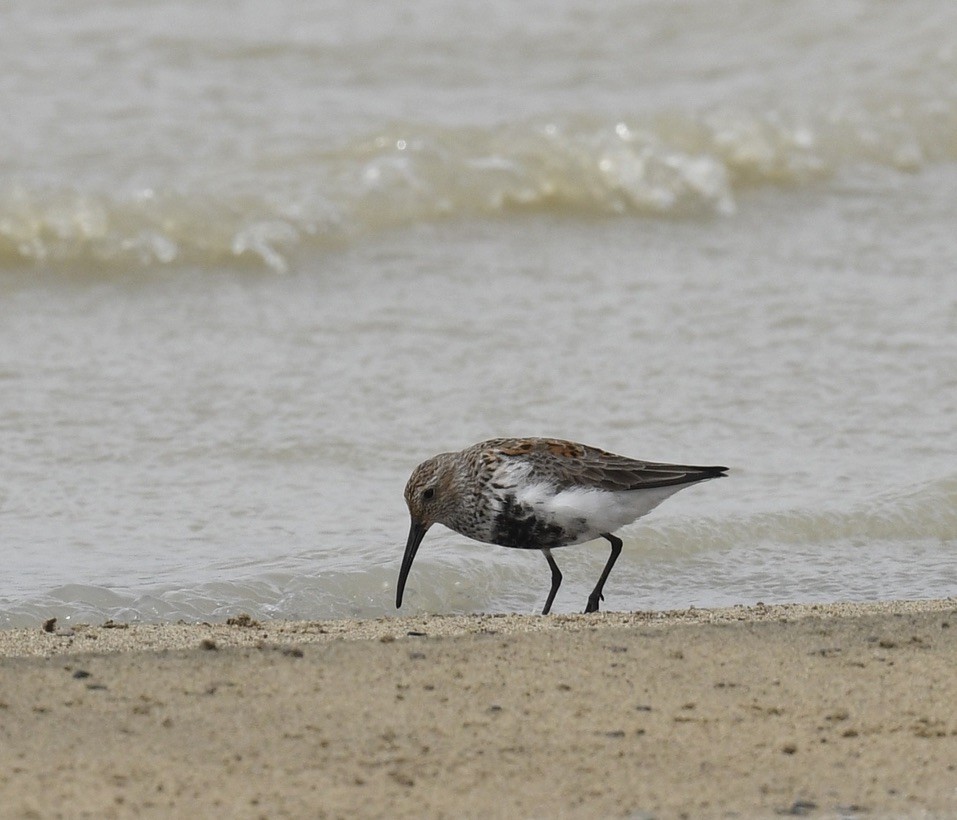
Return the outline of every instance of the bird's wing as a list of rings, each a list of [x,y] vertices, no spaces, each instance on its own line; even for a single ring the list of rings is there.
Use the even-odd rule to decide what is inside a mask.
[[[648,489],[678,485],[722,476],[727,471],[726,467],[681,465],[641,461],[618,455],[593,447],[563,440],[538,438],[534,439],[502,439],[489,442],[501,456],[524,458],[529,464],[532,475],[561,488],[577,485],[583,485],[607,491],[620,491]]]

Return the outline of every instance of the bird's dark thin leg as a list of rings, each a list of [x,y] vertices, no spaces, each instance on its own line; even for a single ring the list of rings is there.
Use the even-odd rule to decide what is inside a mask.
[[[611,554],[595,587],[589,597],[585,611],[586,613],[597,612],[599,609],[599,601],[603,599],[603,587],[622,549],[622,541],[614,535],[607,533],[601,533],[602,537],[606,538],[611,544]]]
[[[550,567],[552,575],[552,582],[550,591],[541,615],[547,615],[550,611],[553,600],[561,584],[563,576],[552,556],[550,549],[541,549]]]

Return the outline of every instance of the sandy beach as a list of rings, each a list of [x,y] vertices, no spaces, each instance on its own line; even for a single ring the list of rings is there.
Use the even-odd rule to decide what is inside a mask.
[[[5,816],[16,817],[367,817],[764,817],[782,814],[828,817],[957,817],[957,599],[861,605],[773,606],[661,613],[604,613],[586,616],[427,616],[363,621],[202,624],[69,626],[51,622],[44,629],[0,631],[0,782]]]

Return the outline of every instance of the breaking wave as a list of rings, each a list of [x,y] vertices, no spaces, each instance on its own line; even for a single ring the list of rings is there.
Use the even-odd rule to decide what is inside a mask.
[[[516,212],[544,212],[584,218],[619,217],[693,219],[733,216],[739,196],[748,188],[773,186],[783,191],[830,178],[843,169],[866,163],[910,173],[957,158],[957,105],[940,99],[886,101],[878,110],[838,107],[806,118],[718,110],[696,115],[668,113],[645,119],[598,122],[584,118],[503,125],[489,128],[447,128],[411,124],[394,126],[338,146],[288,152],[230,172],[193,169],[189,183],[147,186],[118,183],[113,191],[19,180],[0,185],[0,270],[38,266],[75,271],[228,265],[283,272],[302,251],[345,246],[378,232],[446,220],[501,217]]]

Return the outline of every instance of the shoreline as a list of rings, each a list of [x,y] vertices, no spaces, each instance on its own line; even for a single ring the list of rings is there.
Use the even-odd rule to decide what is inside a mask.
[[[412,616],[355,621],[72,626],[66,629],[0,630],[0,784],[11,816],[180,816],[217,811],[231,817],[450,816],[514,817],[847,816],[951,816],[957,813],[957,599],[866,604],[782,605],[674,612],[579,615]]]
[[[336,640],[388,640],[409,637],[450,637],[490,633],[515,634],[644,626],[667,628],[675,625],[786,621],[808,618],[841,618],[871,615],[899,615],[929,612],[952,612],[957,610],[957,597],[944,599],[900,600],[873,602],[842,602],[822,604],[758,604],[709,609],[693,608],[680,610],[626,612],[604,611],[593,615],[565,614],[544,616],[536,614],[477,614],[459,615],[421,614],[369,619],[343,619],[308,621],[278,620],[256,620],[245,614],[222,622],[132,623],[108,621],[100,624],[62,622],[54,618],[40,627],[0,629],[0,657],[45,657],[70,654],[184,650],[200,648],[204,641],[214,641],[217,648],[255,647],[264,641],[294,644],[324,643]]]

